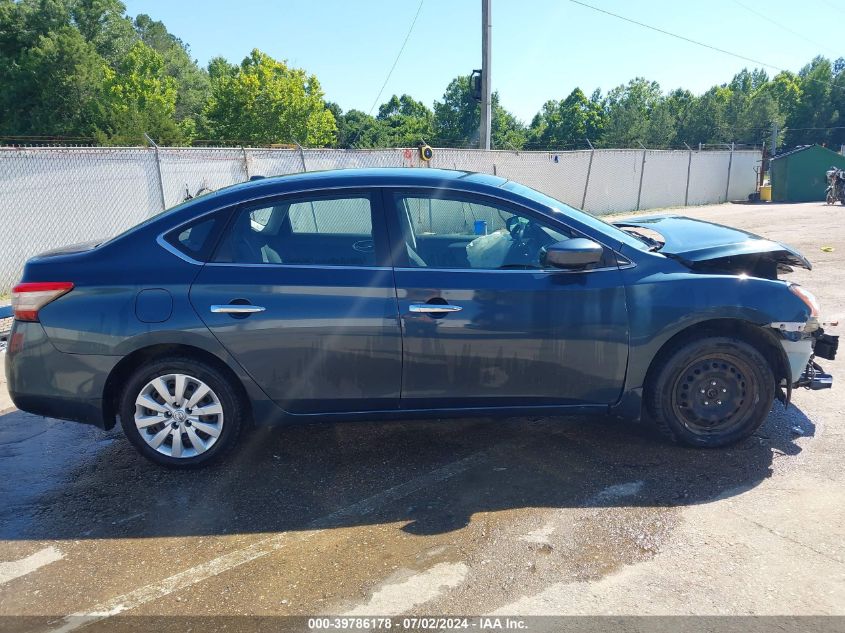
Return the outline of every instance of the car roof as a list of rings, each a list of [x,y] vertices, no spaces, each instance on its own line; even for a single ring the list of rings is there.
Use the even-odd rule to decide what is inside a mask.
[[[221,188],[211,193],[191,199],[165,210],[117,237],[121,238],[137,230],[161,231],[161,226],[176,225],[214,208],[266,197],[332,188],[409,187],[441,188],[471,192],[482,192],[492,189],[501,189],[503,197],[514,197],[500,188],[509,180],[492,175],[465,171],[431,168],[389,167],[385,168],[354,168],[297,173],[281,176],[253,178],[249,181]]]
[[[343,186],[437,186],[461,188],[462,184],[500,187],[508,180],[496,176],[459,170],[431,168],[383,167],[381,168],[353,168],[306,172],[278,176],[258,178],[226,188],[227,192],[238,190],[275,190],[282,186],[285,190],[308,189],[314,186],[324,187]]]

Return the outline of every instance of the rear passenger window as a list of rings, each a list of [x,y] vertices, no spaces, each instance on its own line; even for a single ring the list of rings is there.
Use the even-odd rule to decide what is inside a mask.
[[[368,196],[359,195],[346,197],[323,197],[270,204],[243,209],[236,214],[215,254],[214,261],[223,263],[349,266],[365,267],[377,265],[371,202]]]
[[[344,198],[342,199],[317,200],[291,204],[289,213],[292,233],[348,234],[353,235],[372,235],[372,227],[370,205],[368,198]]]
[[[166,239],[172,245],[185,254],[196,259],[203,259],[203,255],[210,246],[208,242],[217,218],[213,216],[207,219],[201,220],[189,226],[181,228],[167,235]]]

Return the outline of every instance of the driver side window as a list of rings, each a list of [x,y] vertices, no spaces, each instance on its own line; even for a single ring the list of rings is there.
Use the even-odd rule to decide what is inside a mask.
[[[495,270],[544,268],[541,262],[544,247],[572,237],[571,233],[530,216],[517,213],[491,202],[460,197],[419,196],[396,194],[395,201],[410,266],[446,269],[482,269]]]

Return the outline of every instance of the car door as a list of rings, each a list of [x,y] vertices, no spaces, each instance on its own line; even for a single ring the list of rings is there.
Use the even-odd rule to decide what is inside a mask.
[[[403,338],[402,408],[610,404],[621,396],[628,354],[628,326],[624,285],[614,252],[606,247],[601,263],[584,270],[545,269],[540,263],[543,246],[578,235],[569,227],[535,212],[495,198],[438,190],[392,190],[384,192],[390,231],[394,244],[395,274]]]
[[[401,336],[381,198],[377,191],[344,191],[282,197],[246,204],[236,210],[211,259],[201,270],[191,289],[191,302],[207,326],[264,391],[285,410],[294,413],[347,412],[397,408],[401,381]]]

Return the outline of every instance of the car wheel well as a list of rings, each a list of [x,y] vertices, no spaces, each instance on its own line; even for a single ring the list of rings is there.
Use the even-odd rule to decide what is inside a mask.
[[[783,349],[774,333],[759,325],[739,319],[713,319],[694,324],[677,333],[665,342],[652,360],[646,375],[644,386],[648,389],[652,387],[655,377],[666,358],[681,346],[692,340],[708,336],[731,336],[742,340],[752,346],[766,358],[775,377],[776,387],[786,378],[788,384],[791,375],[788,360]]]
[[[212,366],[228,378],[244,404],[246,408],[247,420],[252,420],[250,401],[242,382],[227,364],[213,354],[200,348],[179,344],[158,344],[135,350],[120,361],[110,373],[105,383],[103,400],[104,406],[104,419],[107,430],[115,426],[120,398],[124,386],[131,375],[138,367],[156,359],[175,356],[190,360],[196,360],[204,362]]]

